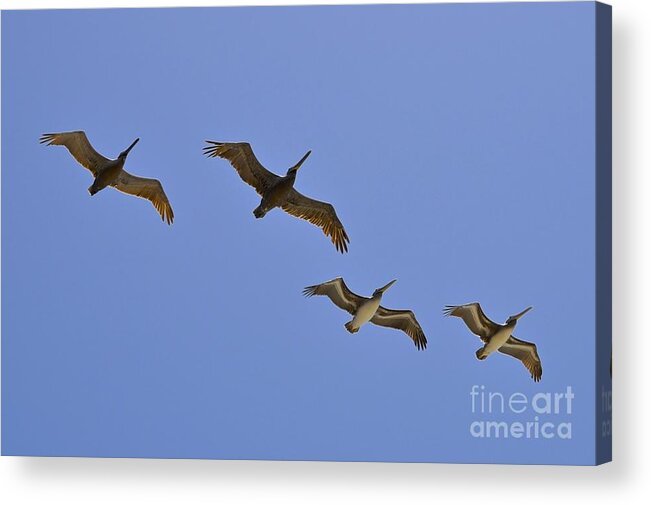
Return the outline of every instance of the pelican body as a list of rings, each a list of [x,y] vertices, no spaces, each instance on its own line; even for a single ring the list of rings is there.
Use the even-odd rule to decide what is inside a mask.
[[[208,146],[204,147],[204,154],[209,157],[220,157],[230,162],[244,182],[252,186],[261,197],[260,205],[254,209],[253,213],[256,218],[262,218],[271,210],[278,207],[293,216],[307,221],[321,228],[324,234],[328,235],[338,251],[342,253],[347,252],[349,239],[345,230],[332,205],[304,196],[294,188],[297,172],[312,152],[308,151],[294,166],[289,168],[284,176],[279,176],[266,169],[257,159],[250,145],[244,142],[227,143],[207,140]]]
[[[71,132],[51,133],[42,135],[39,143],[49,145],[61,145],[65,146],[78,163],[90,171],[94,178],[93,184],[87,189],[91,196],[109,186],[113,187],[121,192],[149,200],[160,215],[162,220],[172,225],[174,216],[172,208],[160,182],[154,179],[139,177],[131,174],[124,170],[125,161],[133,147],[139,142],[139,138],[135,139],[129,147],[120,153],[116,159],[112,160],[105,157],[96,151],[91,144],[84,131],[75,131]]]
[[[535,344],[518,339],[513,336],[513,332],[518,320],[533,307],[529,307],[517,314],[509,317],[504,324],[495,323],[485,315],[479,303],[470,303],[465,305],[453,306],[445,306],[444,311],[445,315],[458,317],[462,319],[469,329],[483,341],[484,345],[476,351],[476,357],[480,360],[484,360],[496,351],[509,355],[521,361],[528,370],[535,382],[540,381],[542,376],[542,366]]]
[[[519,318],[531,309],[533,307],[529,307],[515,316],[510,316],[504,325],[496,324],[499,328],[484,346],[476,351],[477,358],[481,360],[486,359],[489,355],[498,350],[508,341],[511,336]]]
[[[285,176],[279,178],[262,196],[261,203],[253,212],[254,216],[259,219],[264,217],[273,208],[286,206],[287,201],[295,182],[298,170],[311,153],[309,150],[299,162],[288,170]]]
[[[92,185],[88,189],[91,196],[95,195],[98,192],[110,185],[116,182],[119,175],[122,171],[129,153],[139,141],[137,137],[132,144],[128,148],[121,152],[115,160],[110,160],[102,166],[98,168],[95,178]]]
[[[344,325],[348,332],[355,333],[359,331],[360,327],[369,322],[377,325],[401,330],[409,336],[419,350],[426,349],[427,340],[422,329],[411,310],[399,310],[387,309],[381,306],[382,295],[397,281],[393,280],[384,286],[375,290],[370,298],[357,295],[348,288],[342,278],[337,278],[330,281],[317,285],[306,287],[303,292],[305,296],[323,295],[328,296],[335,305],[353,315],[353,319]]]
[[[383,294],[387,290],[397,281],[393,280],[384,286],[375,290],[371,297],[361,302],[355,313],[352,320],[345,324],[345,328],[351,333],[359,331],[360,327],[371,320],[375,315],[380,306]]]

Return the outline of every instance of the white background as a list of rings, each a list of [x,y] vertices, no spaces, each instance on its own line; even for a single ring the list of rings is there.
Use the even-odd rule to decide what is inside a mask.
[[[647,196],[651,172],[649,118],[651,42],[651,2],[647,0],[609,0],[613,7],[613,142],[613,256],[613,324],[615,364],[614,419],[614,462],[597,468],[579,467],[333,463],[45,458],[0,457],[0,502],[5,503],[73,504],[156,503],[278,503],[287,504],[378,503],[461,503],[475,499],[485,504],[538,503],[651,503],[651,416],[648,368],[649,331],[646,327],[650,253],[648,218],[651,200]],[[144,7],[185,5],[178,0],[125,2],[121,1],[20,1],[0,0],[0,9],[75,7]],[[267,2],[196,0],[186,5],[263,5]],[[279,2],[285,4],[310,4],[325,3],[306,0]],[[353,3],[344,1],[326,3]]]

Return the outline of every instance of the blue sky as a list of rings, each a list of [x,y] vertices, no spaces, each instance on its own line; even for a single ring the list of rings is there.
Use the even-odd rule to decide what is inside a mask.
[[[2,13],[2,385],[3,454],[162,457],[578,463],[591,461],[594,402],[594,4],[588,3],[411,6],[30,11]],[[350,253],[342,257],[316,228],[276,210],[259,221],[251,213],[260,200],[225,161],[202,157],[203,139],[250,142],[263,165],[282,173],[309,149],[314,151],[297,176],[298,190],[334,204],[350,238]],[[471,386],[507,393],[562,392],[570,384],[576,396],[573,440],[479,440],[469,437]],[[160,178],[175,210],[175,225],[165,226],[148,203],[108,189],[91,198],[86,190],[93,180],[63,149],[38,145],[40,133],[84,129],[97,150],[112,158],[140,136],[125,166],[132,174]],[[429,339],[428,351],[419,353],[404,334],[368,325],[352,336],[342,326],[350,317],[323,298],[303,299],[301,288],[342,275],[352,290],[366,295],[395,277],[398,281],[385,296],[384,306],[413,309]],[[536,385],[519,362],[498,354],[481,363],[473,356],[480,343],[457,319],[441,317],[442,305],[480,301],[489,316],[500,322],[531,304],[535,308],[519,321],[516,336],[537,342],[544,369],[543,381]]]

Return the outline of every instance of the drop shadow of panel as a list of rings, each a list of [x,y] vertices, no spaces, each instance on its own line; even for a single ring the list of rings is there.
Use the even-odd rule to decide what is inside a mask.
[[[613,466],[617,468],[616,477],[623,479],[632,473],[636,446],[638,442],[630,421],[636,417],[633,407],[639,399],[635,397],[635,388],[629,387],[635,380],[632,368],[625,365],[634,362],[635,345],[631,339],[636,333],[633,323],[635,319],[633,312],[636,280],[638,276],[634,259],[634,249],[633,245],[641,217],[635,215],[634,197],[636,184],[632,140],[634,136],[634,65],[633,56],[642,52],[644,48],[639,46],[639,39],[632,28],[613,16],[613,224],[613,338],[614,384],[621,385],[613,393]]]
[[[435,493],[443,489],[465,489],[469,482],[486,490],[500,488],[506,470],[510,476],[508,494],[529,493],[532,486],[542,489],[548,486],[555,489],[580,491],[589,488],[593,492],[612,490],[613,481],[621,481],[621,466],[612,464],[600,468],[526,465],[505,465],[362,463],[255,461],[227,461],[193,460],[72,458],[21,458],[18,463],[22,480],[34,485],[55,481],[59,484],[101,486],[140,486],[156,488],[162,483],[184,487],[229,486],[245,490],[255,488],[294,489],[305,486],[312,489],[334,486],[338,488],[366,492],[385,492],[407,489],[411,492]]]

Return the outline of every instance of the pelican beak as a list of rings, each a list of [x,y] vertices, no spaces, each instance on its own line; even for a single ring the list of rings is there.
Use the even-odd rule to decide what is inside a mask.
[[[391,287],[397,280],[398,279],[394,279],[384,286],[378,289],[383,293]]]
[[[512,316],[512,319],[517,320],[534,307],[532,307],[530,306],[521,312],[516,315]]]
[[[311,150],[309,150],[301,159],[301,160],[289,170],[293,171],[297,171],[309,156],[311,154]]]
[[[132,148],[139,142],[139,138],[138,138],[124,151],[124,155],[127,156]]]

